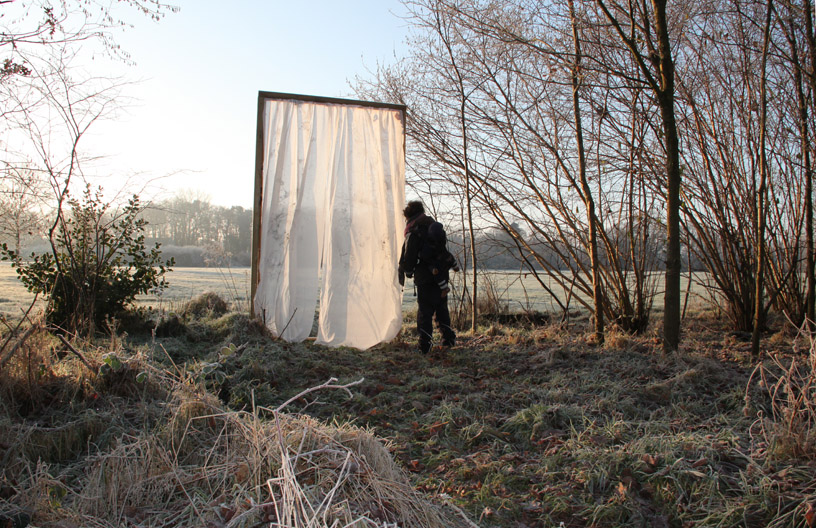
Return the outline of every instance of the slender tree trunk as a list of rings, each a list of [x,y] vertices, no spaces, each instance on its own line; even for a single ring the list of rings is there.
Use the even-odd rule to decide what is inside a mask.
[[[808,137],[803,137],[803,143],[806,177],[806,194],[805,198],[806,218],[806,272],[807,282],[806,315],[811,332],[816,330],[816,258],[814,254],[813,182],[810,153],[812,147]],[[816,95],[816,36],[814,32],[812,16],[812,8],[810,0],[804,0],[804,13],[810,63],[810,90],[811,96]]]
[[[756,237],[756,274],[752,342],[752,355],[755,359],[759,357],[760,340],[762,328],[764,324],[764,295],[763,297],[766,245],[764,239],[766,227],[766,201],[768,174],[768,168],[766,146],[766,125],[767,105],[766,82],[766,68],[770,35],[770,26],[773,7],[772,0],[768,0],[763,42],[760,89],[760,180],[757,192],[756,219],[757,230]]]
[[[468,161],[467,140],[464,136],[467,132],[465,124],[465,100],[462,98],[462,120],[463,148],[465,160],[465,202],[467,203],[468,217],[468,234],[470,238],[470,260],[473,265],[473,302],[471,306],[470,319],[470,328],[471,332],[476,332],[476,325],[479,314],[478,293],[479,289],[477,260],[476,253],[476,233],[473,228],[473,200],[471,196],[470,185],[470,173]]]
[[[468,97],[465,90],[464,81],[461,71],[452,48],[451,39],[446,25],[442,6],[437,4],[435,14],[438,34],[442,40],[448,54],[454,75],[460,101],[460,111],[459,115],[462,138],[462,163],[464,171],[465,185],[465,195],[472,267],[471,331],[475,332],[477,327],[478,309],[478,263],[472,211],[472,179],[470,170],[469,157],[468,130],[466,114]]]
[[[813,239],[812,172],[810,150],[809,127],[808,123],[809,117],[808,107],[803,84],[802,64],[799,60],[799,50],[796,38],[795,26],[792,14],[789,23],[789,41],[791,52],[794,81],[799,115],[799,128],[801,140],[805,186],[804,206],[806,230],[806,264],[805,268],[806,282],[806,292],[803,316],[810,332],[814,331],[814,319],[813,310],[814,306],[813,257]]]
[[[574,48],[575,53],[571,76],[573,99],[573,108],[576,131],[576,140],[578,152],[579,175],[584,201],[587,211],[587,219],[589,227],[589,239],[590,261],[592,273],[595,320],[594,328],[596,342],[601,345],[604,341],[604,316],[598,257],[597,230],[597,222],[594,202],[591,189],[586,176],[586,167],[579,94],[581,83],[581,49],[573,0],[568,1],[571,19]]]
[[[816,259],[814,256],[814,230],[813,199],[813,173],[811,163],[810,150],[811,146],[807,138],[803,138],[803,150],[805,165],[806,189],[805,203],[806,223],[806,314],[808,328],[812,333],[816,328]],[[805,132],[807,132],[807,127],[805,124]]]
[[[666,14],[666,0],[652,0],[655,28],[658,41],[659,65],[659,85],[658,98],[665,136],[667,183],[666,199],[667,215],[667,239],[664,308],[664,325],[663,348],[666,353],[677,351],[679,347],[681,310],[681,292],[680,283],[682,268],[680,234],[680,196],[681,178],[678,134],[674,106],[675,91],[674,76],[674,62],[672,58]]]
[[[461,101],[460,114],[460,119],[462,138],[463,162],[465,175],[465,195],[472,268],[472,293],[471,316],[471,331],[475,333],[477,328],[478,310],[478,264],[475,233],[473,222],[472,201],[472,189],[471,191],[472,180],[470,171],[467,133],[466,108],[467,100],[462,79],[451,53],[451,60],[456,71],[460,92]]]

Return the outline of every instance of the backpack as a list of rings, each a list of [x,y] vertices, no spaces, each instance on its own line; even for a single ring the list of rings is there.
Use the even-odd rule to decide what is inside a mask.
[[[446,272],[452,268],[458,268],[456,261],[452,254],[447,250],[447,237],[443,226],[440,222],[434,221],[429,225],[425,234],[419,254],[419,260],[432,270],[437,270],[437,272]]]

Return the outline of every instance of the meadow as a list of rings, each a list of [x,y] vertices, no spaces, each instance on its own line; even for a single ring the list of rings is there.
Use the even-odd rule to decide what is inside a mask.
[[[656,327],[637,337],[610,331],[603,346],[594,345],[586,319],[536,326],[522,320],[502,324],[485,315],[475,332],[461,331],[456,348],[419,355],[410,312],[397,338],[365,351],[280,341],[243,313],[230,311],[213,296],[199,296],[141,328],[122,328],[120,333],[71,340],[70,348],[45,330],[12,338],[0,352],[6,368],[0,369],[0,449],[5,469],[0,487],[0,523],[48,527],[199,526],[226,528],[265,526],[446,527],[740,527],[810,528],[816,516],[816,428],[816,345],[786,326],[776,326],[763,342],[764,361],[758,364],[750,358],[750,344],[727,331],[727,322],[711,313],[697,313],[686,319],[680,352],[665,356]]]
[[[173,311],[178,309],[185,303],[204,292],[214,292],[238,309],[248,311],[250,294],[249,277],[250,273],[249,268],[235,268],[177,267],[166,276],[170,286],[160,293],[152,293],[137,297],[137,306],[150,306],[159,310]],[[19,281],[15,272],[8,263],[4,262],[0,264],[0,313],[8,317],[19,316],[21,308],[28,307],[33,297]]]
[[[225,268],[207,267],[175,267],[166,277],[170,286],[161,292],[138,296],[136,306],[149,306],[161,310],[174,311],[193,298],[205,292],[213,292],[229,303],[236,310],[249,312],[250,284],[250,269],[246,267]],[[559,308],[553,297],[542,288],[532,274],[507,270],[490,270],[481,274],[480,289],[482,296],[489,295],[497,301],[494,305],[501,306],[509,312],[531,311],[545,313],[555,313]],[[15,272],[8,263],[4,262],[0,264],[0,313],[8,317],[18,317],[31,301],[33,297],[18,280]],[[711,295],[703,285],[707,278],[706,273],[696,272],[692,274],[685,274],[682,280],[683,291],[687,293],[687,307],[691,312],[706,308]],[[576,299],[577,295],[559,289],[553,280],[545,278],[547,284],[564,304],[571,298],[570,310],[580,310],[581,306]],[[403,294],[403,311],[407,313],[415,308],[415,293],[412,283],[408,281]],[[655,311],[662,311],[662,273],[655,272],[654,280],[657,287],[654,304]],[[457,292],[462,290],[463,273],[452,274],[453,292],[451,306],[456,306]],[[693,281],[689,289],[689,275]]]
[[[728,329],[727,319],[705,305],[704,275],[693,275],[680,352],[663,355],[658,320],[642,335],[628,335],[610,327],[605,344],[596,345],[586,317],[535,325],[530,318],[500,318],[484,313],[475,332],[460,329],[457,347],[418,355],[413,292],[406,287],[403,331],[394,339],[365,351],[280,341],[247,315],[249,269],[177,268],[168,278],[172,286],[161,295],[139,298],[140,306],[153,306],[148,323],[89,338],[62,339],[43,329],[5,335],[0,354],[0,451],[6,470],[0,473],[0,526],[200,526],[227,528],[263,526],[454,527],[741,527],[811,528],[816,522],[816,344],[777,318],[763,341],[763,361],[751,358],[750,344]],[[512,311],[550,311],[554,304],[528,275],[493,271],[482,286]],[[13,314],[31,298],[6,265],[0,274],[3,312]]]

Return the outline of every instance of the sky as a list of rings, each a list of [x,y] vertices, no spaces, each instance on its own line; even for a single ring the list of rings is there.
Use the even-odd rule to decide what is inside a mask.
[[[268,91],[332,97],[355,97],[349,84],[356,76],[370,77],[377,63],[391,64],[403,51],[408,30],[400,0],[232,0],[167,0],[181,9],[157,22],[136,15],[129,18],[136,26],[118,35],[117,40],[137,64],[124,68],[123,74],[140,82],[127,88],[126,95],[136,100],[113,121],[96,124],[89,142],[95,152],[107,156],[97,170],[106,175],[106,188],[126,181],[149,199],[159,200],[179,193],[207,199],[215,205],[252,207],[254,183],[255,143],[258,91]]]

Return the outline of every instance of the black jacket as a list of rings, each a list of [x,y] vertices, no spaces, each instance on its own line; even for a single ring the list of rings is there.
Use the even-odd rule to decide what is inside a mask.
[[[423,213],[417,217],[409,221],[409,227],[402,248],[399,264],[399,270],[400,284],[403,284],[405,276],[414,278],[414,283],[418,286],[435,283],[434,277],[430,270],[427,266],[419,265],[419,256],[424,240],[427,235],[428,228],[435,220]]]

